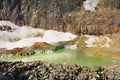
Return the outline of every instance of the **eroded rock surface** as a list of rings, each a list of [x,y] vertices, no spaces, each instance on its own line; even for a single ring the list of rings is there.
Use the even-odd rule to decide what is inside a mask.
[[[20,26],[26,25],[39,28],[47,29],[51,29],[61,31],[68,31],[77,34],[81,35],[82,34],[101,34],[119,32],[120,30],[119,31],[120,23],[120,11],[118,10],[107,9],[106,10],[107,6],[105,8],[103,4],[104,4],[104,1],[101,1],[100,5],[104,7],[100,7],[96,11],[98,12],[93,13],[87,12],[83,10],[83,1],[86,1],[84,0],[45,0],[6,0],[0,0],[0,20],[5,20],[10,21]],[[119,1],[115,3],[117,4],[118,3],[119,5]],[[114,3],[114,0],[110,0],[113,1]],[[108,1],[107,3],[109,3]]]

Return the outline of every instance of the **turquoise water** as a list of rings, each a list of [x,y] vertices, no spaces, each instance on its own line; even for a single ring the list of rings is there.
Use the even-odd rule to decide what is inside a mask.
[[[72,64],[77,64],[81,66],[106,66],[115,65],[119,65],[120,63],[120,61],[116,61],[111,59],[99,56],[89,54],[85,54],[81,52],[78,50],[62,49],[60,50],[56,51],[58,52],[49,53],[45,52],[47,53],[43,53],[37,52],[36,54],[28,56],[14,56],[7,58],[0,58],[1,61],[18,61],[22,60],[20,61],[26,61],[24,62],[29,61],[37,61],[39,60],[47,62],[59,63]]]

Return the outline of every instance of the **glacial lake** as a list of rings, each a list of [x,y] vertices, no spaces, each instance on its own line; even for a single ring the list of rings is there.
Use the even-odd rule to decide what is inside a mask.
[[[58,63],[71,64],[69,65],[74,64],[76,64],[82,66],[104,66],[119,65],[120,63],[120,61],[116,61],[108,58],[94,55],[90,54],[86,54],[81,52],[78,50],[64,49],[62,49],[55,52],[49,53],[46,53],[48,52],[42,53],[38,52],[33,55],[25,56],[17,56],[17,55],[15,56],[3,58],[0,58],[0,61],[6,61],[8,62],[13,61],[11,62],[17,61],[21,61],[19,60],[26,62],[32,61],[36,61],[40,60],[41,61],[54,63]]]

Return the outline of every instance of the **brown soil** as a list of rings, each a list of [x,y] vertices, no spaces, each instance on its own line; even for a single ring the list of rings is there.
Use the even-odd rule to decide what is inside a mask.
[[[13,55],[20,54],[18,55],[26,54],[32,51],[37,50],[48,49],[53,46],[50,45],[50,44],[43,42],[41,43],[37,42],[30,47],[17,48],[11,49],[13,50],[0,49],[0,52],[6,54],[15,54]]]

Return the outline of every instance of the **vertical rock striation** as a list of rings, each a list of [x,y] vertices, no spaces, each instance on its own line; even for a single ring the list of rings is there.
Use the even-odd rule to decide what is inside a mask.
[[[83,1],[86,1],[84,0],[46,0],[48,1],[44,0],[0,0],[0,20],[7,20],[11,21],[17,25],[21,26],[22,25],[26,25],[39,28],[47,29],[51,29],[61,31],[66,31],[71,32],[77,34],[100,34],[116,32],[120,31],[117,27],[120,27],[120,19],[119,17],[120,11],[107,10],[103,8],[98,9],[97,12],[94,13],[86,12],[83,10]],[[115,14],[117,15],[114,15]]]
[[[29,25],[35,27],[45,28],[48,29],[57,28],[57,27],[63,30],[64,27],[62,26],[65,26],[65,22],[63,18],[63,16],[72,11],[77,10],[80,8],[81,0],[46,0],[48,1],[44,0],[33,0],[35,1],[31,0],[0,0],[0,20],[9,20],[17,24],[18,25]]]

